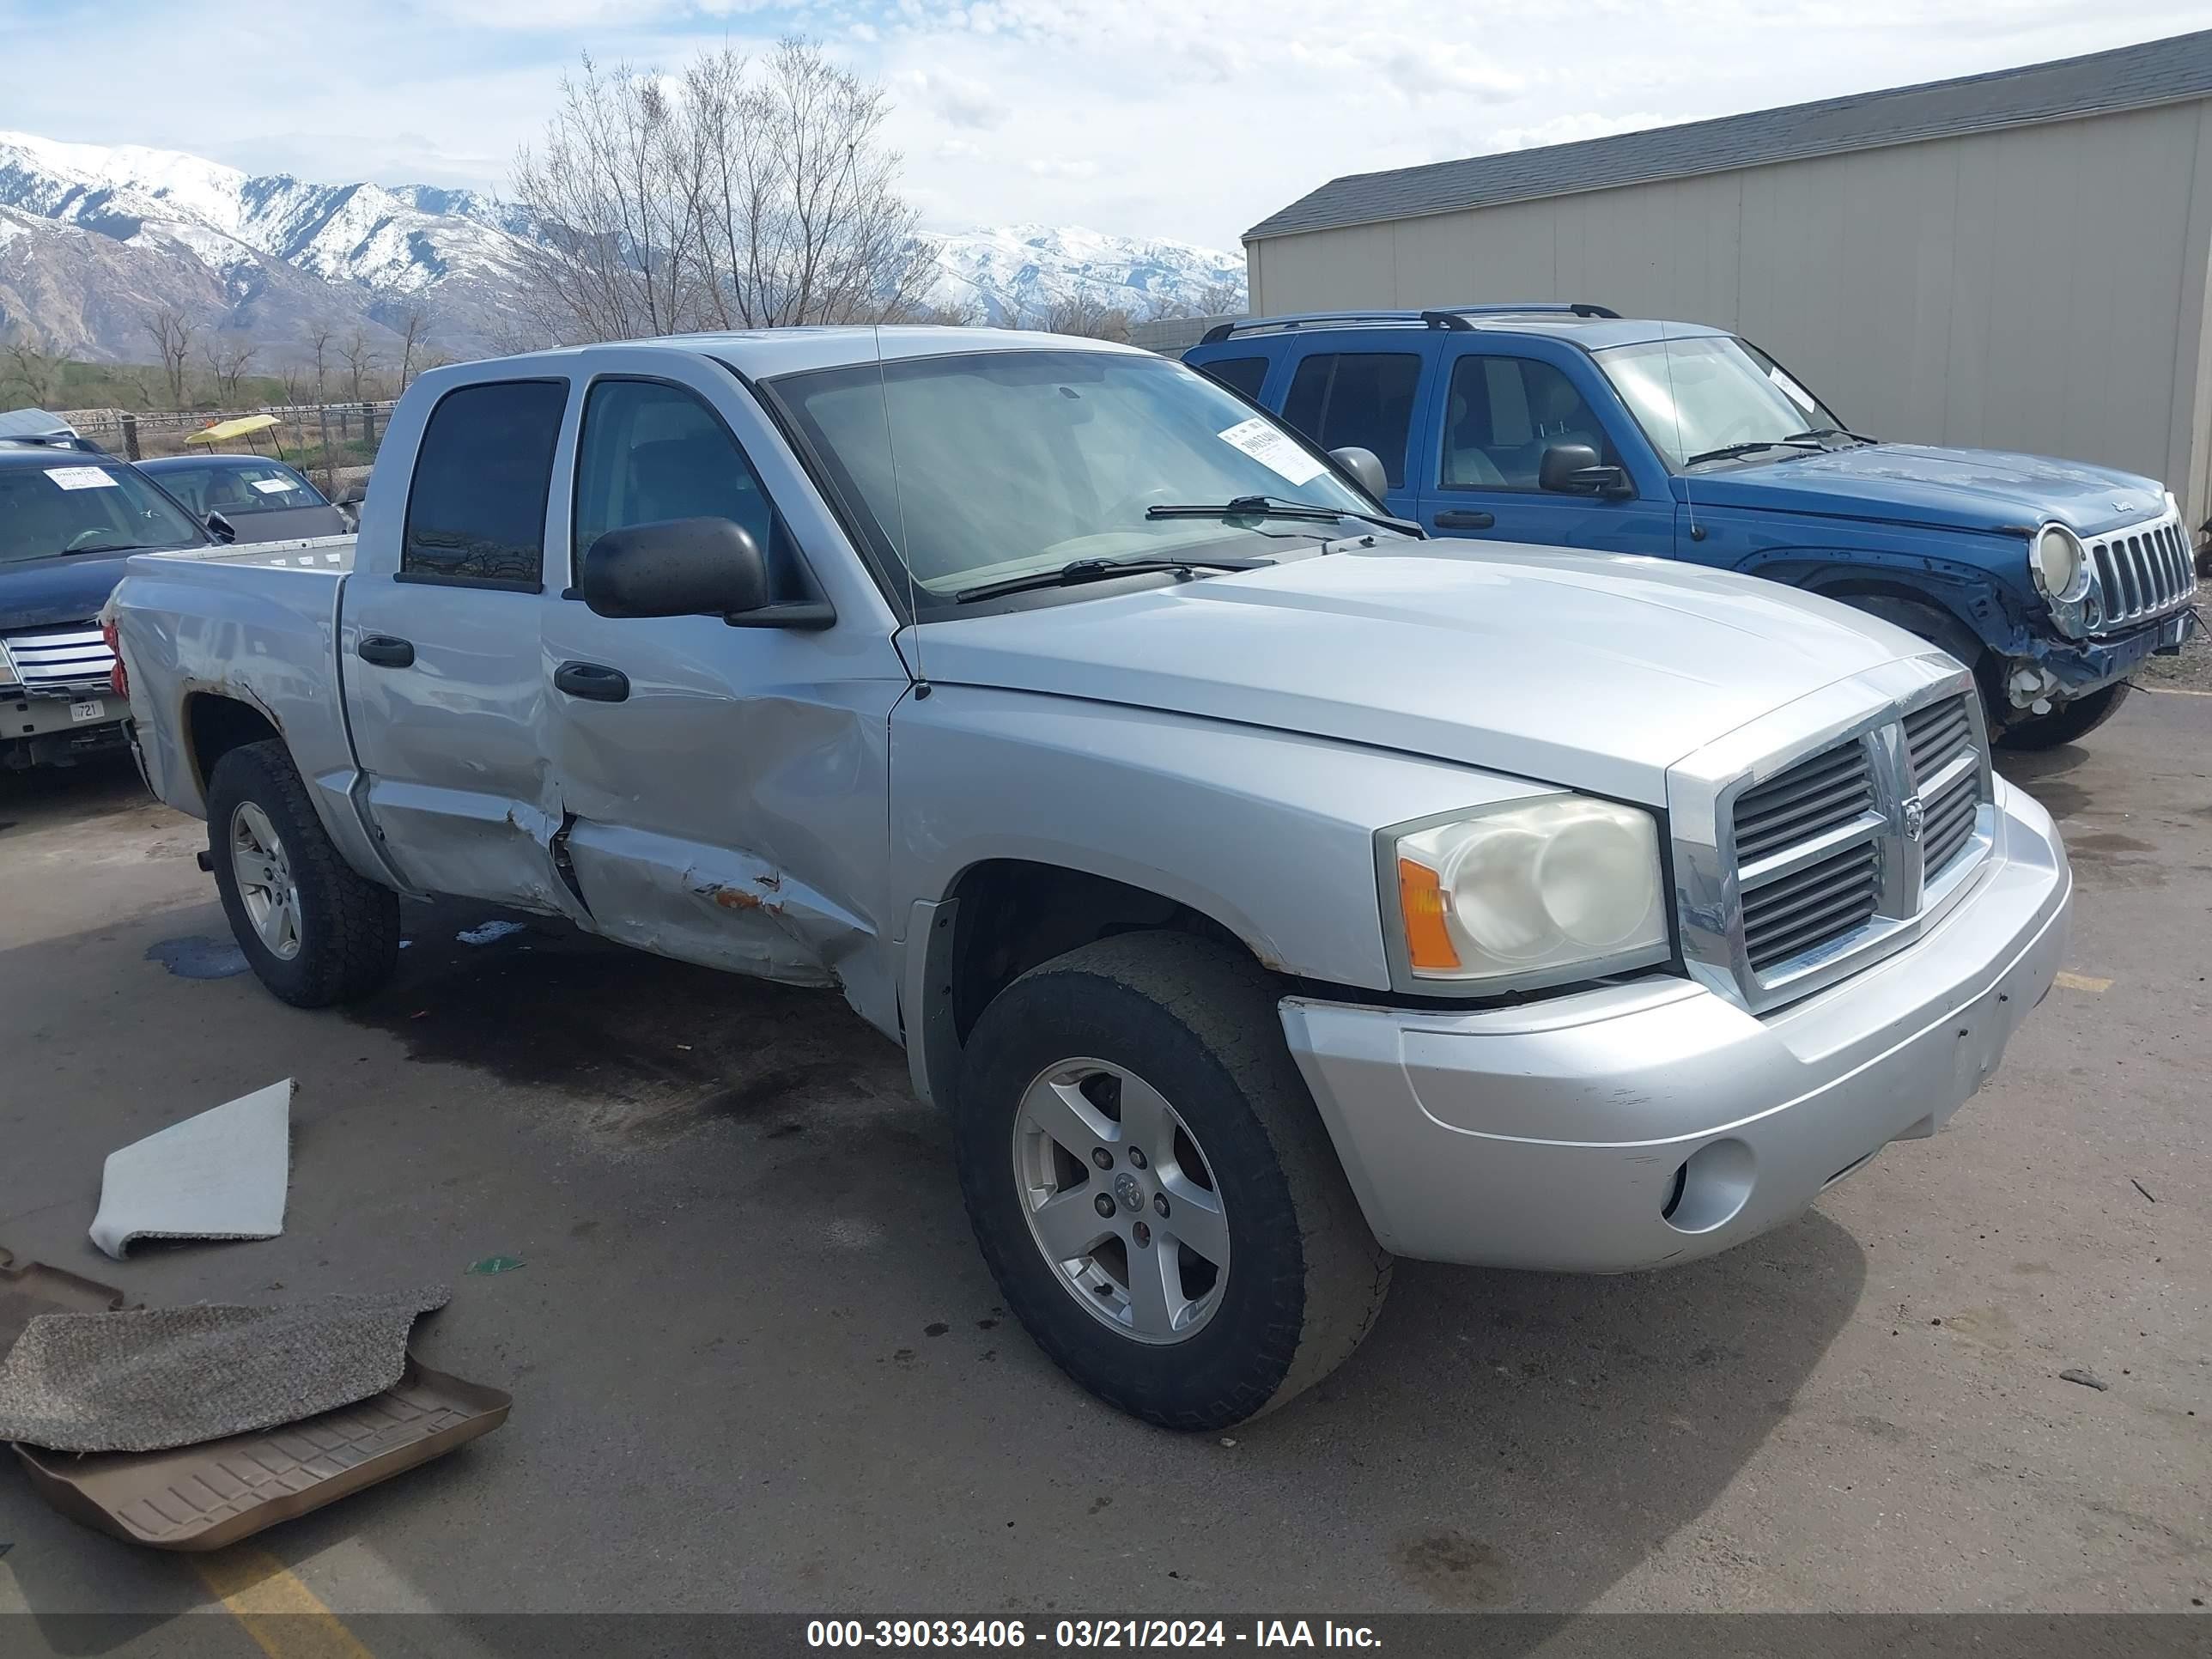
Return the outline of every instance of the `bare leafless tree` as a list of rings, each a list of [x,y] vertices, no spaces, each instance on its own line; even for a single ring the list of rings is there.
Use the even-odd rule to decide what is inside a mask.
[[[210,337],[202,345],[202,359],[212,379],[217,401],[225,407],[234,407],[238,403],[241,383],[259,349],[248,336],[234,332],[222,332]]]
[[[1037,307],[1027,307],[1019,319],[1020,325],[1050,332],[1126,343],[1129,338],[1132,319],[1127,308],[1110,305],[1091,295],[1081,292]]]
[[[328,323],[317,323],[311,327],[308,337],[311,351],[315,399],[319,404],[326,400],[325,374],[326,357],[337,330]]]
[[[836,65],[815,43],[787,39],[758,64],[730,47],[701,55],[677,78],[586,63],[582,78],[564,82],[562,104],[539,147],[517,157],[513,194],[542,231],[527,272],[539,339],[605,339],[704,327],[763,327],[905,317],[920,307],[936,274],[929,249],[915,236],[916,216],[897,193],[902,157],[884,140],[890,105],[882,88]]]
[[[538,149],[524,149],[515,161],[512,194],[538,227],[539,237],[526,257],[526,292],[541,327],[563,339],[601,340],[665,334],[691,325],[696,224],[691,208],[696,162],[659,77],[622,64],[605,71],[586,54],[580,78],[563,78],[561,106]]]
[[[418,303],[410,305],[389,325],[399,337],[402,343],[398,389],[403,395],[417,369],[429,365],[423,360],[428,355],[426,336],[431,319],[427,308]]]
[[[373,344],[362,327],[357,325],[336,343],[336,353],[347,368],[350,400],[357,402],[363,400],[365,379],[374,370],[375,355]]]
[[[171,409],[185,407],[186,369],[196,333],[195,326],[179,308],[169,306],[152,313],[143,325],[157,349],[161,368],[167,384]]]
[[[295,359],[288,359],[276,367],[276,376],[281,387],[284,403],[287,407],[295,407],[304,403],[309,392],[313,389],[312,368]]]
[[[9,342],[7,347],[7,371],[0,384],[12,387],[20,386],[23,400],[34,406],[48,408],[60,400],[64,359],[40,349],[34,342],[25,338]]]

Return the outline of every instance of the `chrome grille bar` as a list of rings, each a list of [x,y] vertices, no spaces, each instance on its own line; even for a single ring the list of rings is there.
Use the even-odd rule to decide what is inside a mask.
[[[106,685],[114,662],[100,631],[78,624],[59,628],[18,632],[0,638],[25,690],[33,693],[60,691]]]
[[[2087,541],[2102,615],[2094,631],[2109,634],[2182,607],[2193,599],[2197,587],[2192,548],[2179,520],[2170,513],[2149,523],[2129,526]]]

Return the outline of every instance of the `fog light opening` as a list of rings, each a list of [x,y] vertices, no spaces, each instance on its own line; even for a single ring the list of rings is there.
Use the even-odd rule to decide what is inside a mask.
[[[1674,1230],[1692,1234],[1709,1232],[1733,1220],[1747,1203],[1754,1183],[1755,1161],[1750,1146],[1739,1139],[1725,1139],[1699,1148],[1675,1170],[1670,1194],[1662,1211],[1662,1218]]]

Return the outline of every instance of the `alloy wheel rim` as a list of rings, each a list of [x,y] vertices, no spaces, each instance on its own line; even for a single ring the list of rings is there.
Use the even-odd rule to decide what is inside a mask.
[[[295,958],[301,947],[299,896],[288,853],[264,811],[252,802],[244,802],[234,811],[230,830],[231,856],[241,902],[248,920],[264,946],[281,961]]]
[[[1012,1149],[1014,1179],[1032,1240],[1063,1289],[1093,1316],[1133,1341],[1161,1346],[1189,1340],[1207,1324],[1221,1305],[1231,1265],[1227,1215],[1210,1164],[1189,1125],[1161,1093],[1127,1068],[1103,1060],[1078,1056],[1047,1066],[1025,1088],[1014,1119]]]

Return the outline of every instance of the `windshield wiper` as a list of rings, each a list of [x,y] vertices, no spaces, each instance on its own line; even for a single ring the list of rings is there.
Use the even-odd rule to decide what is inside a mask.
[[[1833,439],[1845,439],[1859,445],[1874,445],[1879,441],[1838,427],[1831,426],[1789,434],[1785,441],[1791,440],[1825,441]]]
[[[1692,465],[1706,461],[1734,459],[1770,449],[1788,449],[1798,453],[1819,453],[1823,447],[1808,434],[1794,434],[1790,438],[1740,442],[1694,453],[1686,459],[1684,465]]]
[[[1131,574],[1176,572],[1189,576],[1197,568],[1238,571],[1265,568],[1274,562],[1268,559],[1180,556],[1176,557],[1138,557],[1119,560],[1079,559],[1054,568],[998,580],[956,592],[955,602],[963,604],[1018,592],[1075,585]]]
[[[1392,516],[1334,507],[1268,495],[1243,495],[1223,503],[1171,503],[1153,505],[1146,509],[1147,520],[1249,516],[1317,522],[1334,522],[1350,518],[1404,534],[1419,535],[1419,526]]]

